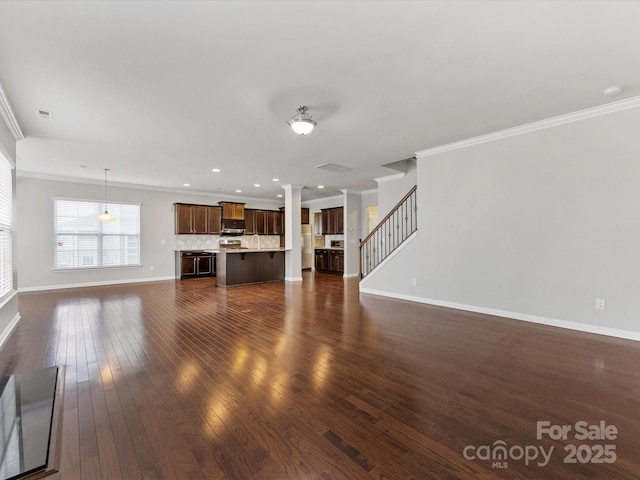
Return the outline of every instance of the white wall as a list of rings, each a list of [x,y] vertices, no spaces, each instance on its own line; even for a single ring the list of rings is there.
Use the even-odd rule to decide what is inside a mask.
[[[174,220],[173,203],[178,202],[214,205],[225,198],[182,193],[109,186],[109,199],[113,201],[141,203],[141,267],[133,267],[70,271],[66,272],[53,271],[54,253],[53,197],[63,197],[103,201],[103,189],[94,185],[24,177],[17,177],[17,231],[20,241],[16,248],[17,252],[18,286],[19,290],[33,290],[68,286],[175,278],[175,248],[180,239],[174,233]],[[278,205],[263,201],[245,200],[248,208],[278,209]],[[196,236],[199,243],[206,247],[206,236]],[[217,248],[215,241],[209,248]],[[161,239],[167,243],[161,245]]]
[[[358,192],[352,192],[344,189],[344,277],[359,276],[359,242],[362,237],[361,227],[362,223],[361,218],[362,195]]]
[[[640,108],[636,107],[423,157],[418,159],[418,235],[388,263],[361,283],[361,290],[392,296],[486,312],[595,332],[640,339],[640,187],[640,136],[636,133],[640,118]],[[606,310],[595,310],[595,298],[606,298]]]
[[[417,183],[417,164],[413,161],[406,161],[407,172],[394,174],[376,179],[378,183],[378,192],[377,196],[379,209],[379,217],[381,221]]]

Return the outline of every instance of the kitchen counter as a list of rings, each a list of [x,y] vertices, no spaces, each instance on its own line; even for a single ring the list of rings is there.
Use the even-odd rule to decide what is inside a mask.
[[[217,273],[218,285],[226,287],[236,285],[271,282],[284,280],[285,272],[285,248],[251,249],[235,249],[206,250],[217,255]]]
[[[244,253],[267,252],[283,252],[287,250],[284,248],[279,247],[277,248],[237,248],[215,249],[209,249],[203,250],[210,253],[232,253],[230,254],[237,253]]]
[[[182,250],[176,249],[175,252],[188,252],[192,253],[196,252],[213,253],[238,253],[261,252],[274,252],[287,251],[286,249],[281,247],[273,248],[246,248],[239,248],[231,249],[233,248],[221,249],[212,249],[208,248],[202,249],[186,249]]]

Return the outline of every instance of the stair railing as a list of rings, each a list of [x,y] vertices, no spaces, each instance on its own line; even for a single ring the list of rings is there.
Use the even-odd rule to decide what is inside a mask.
[[[360,275],[362,279],[373,270],[411,235],[417,230],[417,186],[414,186],[403,198],[384,218],[360,244]]]

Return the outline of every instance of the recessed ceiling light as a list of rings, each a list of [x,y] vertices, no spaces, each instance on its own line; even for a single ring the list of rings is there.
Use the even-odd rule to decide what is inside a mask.
[[[261,185],[257,183],[253,185],[255,186],[253,187],[260,187]]]
[[[612,86],[603,90],[603,95],[609,97],[619,95],[623,90],[621,86]]]
[[[273,178],[272,181],[277,182],[279,181],[279,178]]]
[[[323,185],[320,185],[316,188],[321,189],[325,188],[324,187]]]
[[[280,198],[284,196],[282,194],[278,194],[277,197]]]
[[[188,183],[184,183],[183,186],[188,187],[191,185]]]
[[[222,171],[218,168],[214,168],[213,167],[212,172],[216,173],[220,173]]]
[[[235,191],[236,193],[240,193],[243,191],[239,189],[236,189]]]

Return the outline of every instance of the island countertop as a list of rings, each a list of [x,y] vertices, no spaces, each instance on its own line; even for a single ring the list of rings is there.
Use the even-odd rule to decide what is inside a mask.
[[[215,249],[208,249],[202,250],[209,253],[228,253],[232,254],[243,253],[269,252],[283,252],[288,250],[282,247],[272,248],[246,248],[237,248]]]

